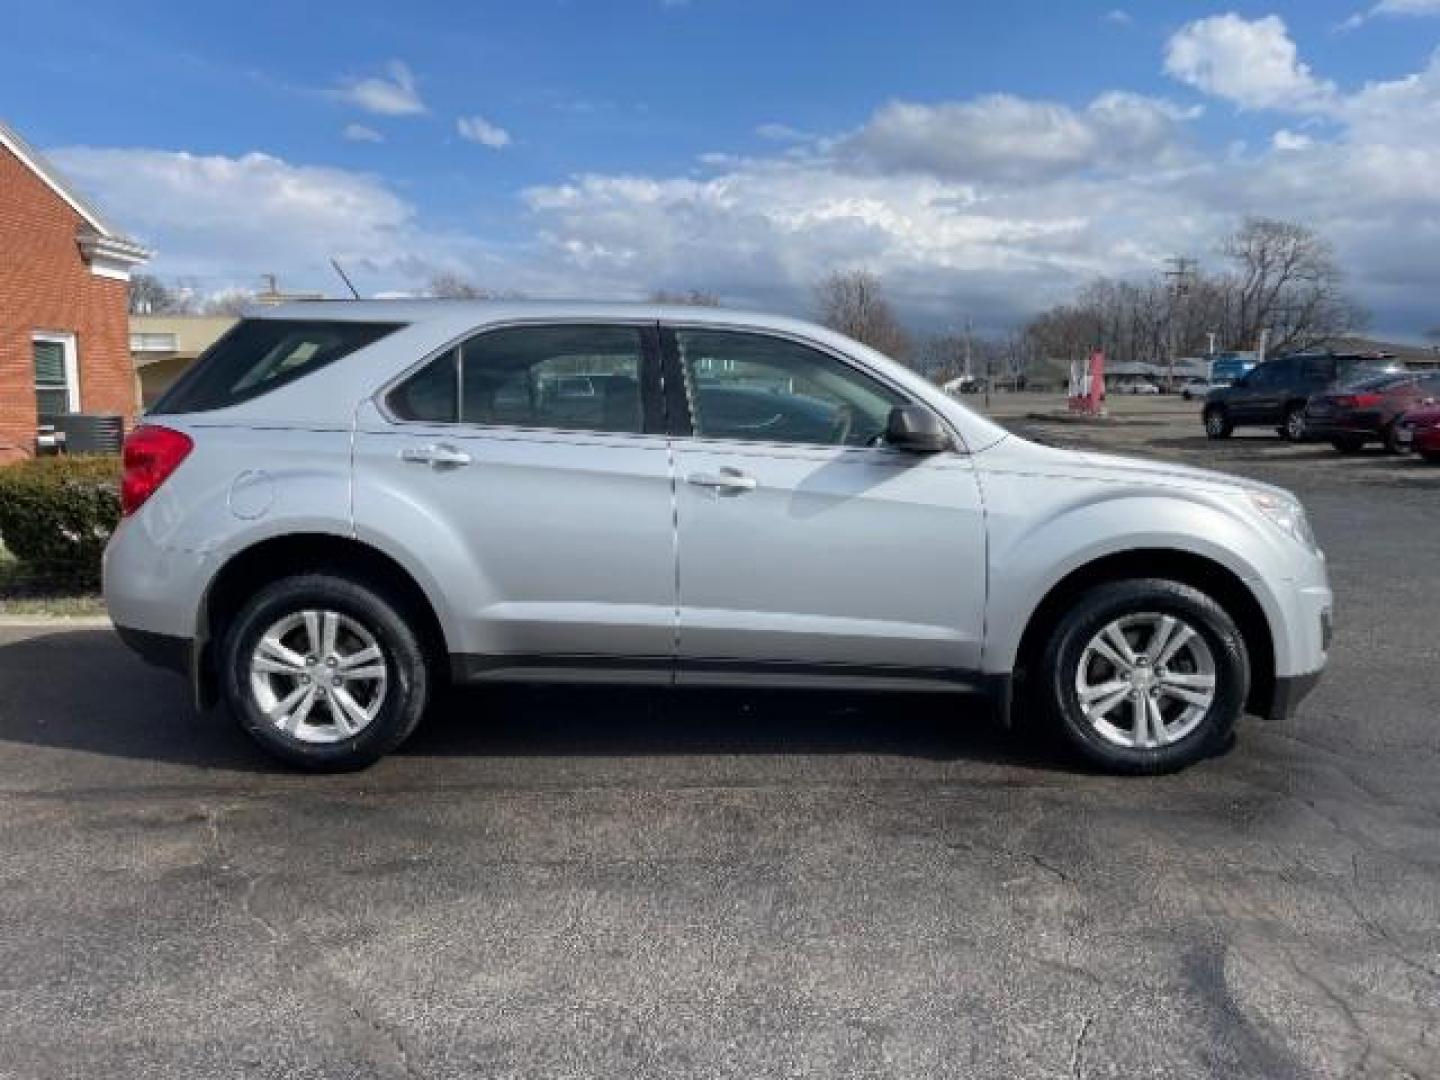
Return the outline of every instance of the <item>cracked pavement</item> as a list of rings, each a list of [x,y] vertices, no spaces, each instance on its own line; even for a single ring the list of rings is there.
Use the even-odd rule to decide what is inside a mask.
[[[134,661],[105,627],[0,628],[0,1076],[476,1077],[1110,1076],[1421,1077],[1440,1075],[1440,815],[1436,525],[1440,507],[1429,474],[1370,484],[1312,464],[1305,449],[1235,440],[1218,464],[1293,487],[1306,501],[1331,562],[1340,605],[1331,671],[1295,719],[1281,726],[1247,718],[1231,751],[1176,777],[1131,780],[1089,775],[1022,734],[994,731],[970,706],[933,698],[515,688],[455,697],[395,756],[362,775],[311,778],[272,767],[222,714],[192,715],[180,680]],[[1214,451],[1159,428],[1100,434],[1065,429],[1052,438],[1197,461]]]

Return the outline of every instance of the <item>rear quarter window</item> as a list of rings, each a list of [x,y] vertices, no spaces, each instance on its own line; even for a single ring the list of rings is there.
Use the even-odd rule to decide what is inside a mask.
[[[243,319],[201,355],[187,373],[148,410],[150,415],[187,413],[217,410],[252,400],[299,379],[377,341],[399,328],[401,324],[332,320]]]

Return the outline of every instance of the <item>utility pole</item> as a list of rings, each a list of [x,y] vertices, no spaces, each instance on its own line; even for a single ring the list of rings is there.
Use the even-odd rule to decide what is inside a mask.
[[[967,315],[965,324],[964,347],[964,375],[967,381],[972,378],[972,319]]]
[[[1168,389],[1173,392],[1175,384],[1175,363],[1180,346],[1179,333],[1181,327],[1180,316],[1195,279],[1198,265],[1194,258],[1181,255],[1171,257],[1165,261],[1169,267],[1164,275],[1170,282],[1172,295],[1169,332]]]

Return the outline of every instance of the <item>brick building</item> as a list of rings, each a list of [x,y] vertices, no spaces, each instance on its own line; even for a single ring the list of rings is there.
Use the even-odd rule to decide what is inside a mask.
[[[54,168],[7,126],[0,122],[0,463],[33,454],[41,417],[74,412],[120,414],[130,421],[137,409],[136,383],[129,348],[128,285],[131,269],[147,260],[149,252],[112,226]]]

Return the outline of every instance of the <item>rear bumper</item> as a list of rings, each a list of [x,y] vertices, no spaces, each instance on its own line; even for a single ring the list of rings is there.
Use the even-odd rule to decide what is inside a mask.
[[[125,626],[117,623],[115,629],[122,642],[143,658],[148,663],[187,675],[191,674],[192,666],[193,643],[191,639],[153,632]]]
[[[1339,437],[1349,437],[1371,439],[1380,439],[1380,425],[1378,421],[1372,424],[1364,420],[1339,420],[1327,417],[1313,417],[1306,415],[1306,433],[1308,437],[1320,440]]]

